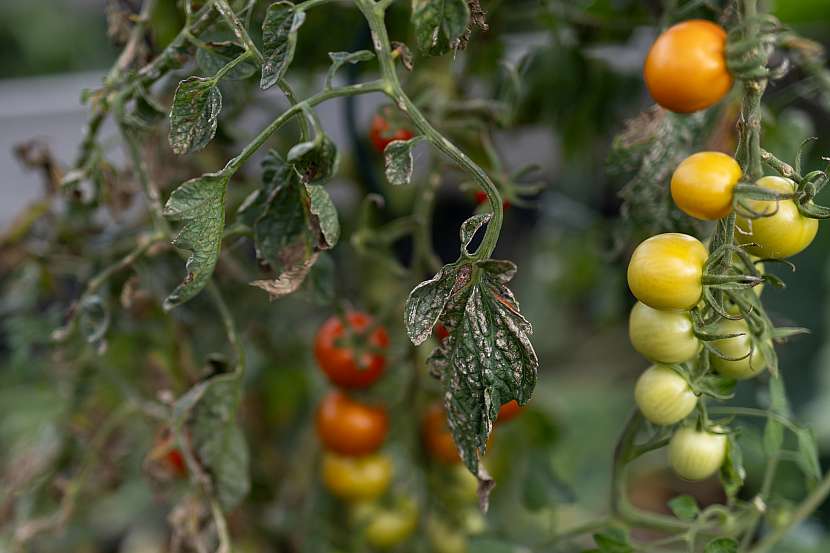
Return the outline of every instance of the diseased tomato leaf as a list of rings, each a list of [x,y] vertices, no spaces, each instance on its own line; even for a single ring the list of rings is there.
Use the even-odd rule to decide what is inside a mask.
[[[224,202],[228,179],[223,173],[211,173],[185,182],[172,192],[164,208],[164,215],[173,221],[179,221],[183,223],[172,244],[178,248],[189,250],[191,254],[186,263],[187,274],[184,280],[164,301],[164,309],[169,310],[189,300],[201,291],[210,279],[219,256],[224,230],[225,215]]]
[[[329,56],[332,62],[327,74],[325,85],[325,89],[331,89],[333,84],[333,80],[338,70],[346,63],[355,64],[373,59],[375,56],[373,52],[368,50],[361,50],[353,52],[329,52]]]
[[[413,171],[413,158],[412,151],[414,147],[421,139],[421,137],[417,137],[407,140],[394,140],[387,145],[384,151],[385,169],[385,175],[390,184],[395,185],[406,185],[410,183]]]
[[[245,53],[245,49],[240,45],[231,41],[223,41],[219,42],[208,42],[204,48],[200,47],[196,53],[196,62],[203,73],[209,76],[213,76],[229,63]],[[241,62],[227,73],[223,78],[231,80],[239,80],[246,79],[256,73],[257,67],[253,60],[249,59]]]
[[[281,1],[271,4],[268,8],[262,26],[264,64],[262,66],[260,85],[261,90],[268,89],[282,79],[293,59],[297,38],[297,32],[305,20],[305,12],[296,10],[294,3],[287,1]]]
[[[211,141],[215,134],[222,105],[222,95],[211,78],[191,77],[180,82],[176,90],[170,114],[169,144],[175,154],[186,154],[203,148]]]
[[[412,11],[411,20],[414,27],[417,46],[421,52],[434,56],[443,54],[455,47],[467,28],[470,18],[470,10],[466,0],[412,0]]]
[[[523,405],[529,400],[536,383],[538,360],[529,338],[532,333],[532,326],[520,313],[518,304],[507,285],[515,273],[515,265],[510,261],[477,260],[468,253],[466,248],[478,228],[489,220],[489,215],[480,215],[470,219],[461,226],[462,255],[455,263],[444,266],[434,278],[421,284],[412,291],[406,304],[406,327],[411,340],[416,344],[422,343],[429,335],[435,323],[440,319],[450,334],[431,355],[430,362],[433,371],[443,382],[445,393],[444,401],[451,430],[463,461],[473,473],[480,476],[479,459],[485,452],[488,437],[502,404],[514,399]]]

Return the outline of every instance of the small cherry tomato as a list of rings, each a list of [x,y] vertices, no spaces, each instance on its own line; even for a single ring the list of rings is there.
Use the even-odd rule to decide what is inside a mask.
[[[669,446],[669,458],[671,466],[680,477],[692,481],[705,479],[717,472],[725,460],[728,444],[726,435],[705,431],[701,431],[687,427],[677,430],[671,439]]]
[[[447,416],[444,408],[439,402],[431,405],[424,416],[422,424],[422,438],[426,449],[433,458],[443,463],[451,464],[459,463],[461,459],[447,423]]]
[[[391,482],[393,466],[390,457],[384,454],[374,454],[361,457],[345,457],[327,451],[323,456],[321,468],[323,484],[334,495],[344,500],[351,501],[362,501],[373,500],[384,494]]]
[[[475,192],[475,203],[478,205],[482,205],[488,202],[488,195],[484,192],[479,190]],[[508,209],[511,205],[508,199],[503,199],[502,204],[504,210]]]
[[[446,522],[431,514],[426,521],[426,534],[431,546],[431,550],[435,553],[468,553],[467,538],[465,534],[457,530],[452,526]]]
[[[748,379],[757,375],[766,368],[766,361],[762,352],[754,343],[748,326],[745,320],[734,320],[724,319],[719,321],[714,332],[718,334],[732,334],[743,333],[743,335],[713,341],[709,344],[719,352],[731,359],[723,359],[710,351],[710,364],[719,374],[738,380]]]
[[[708,108],[721,100],[731,89],[734,80],[728,70],[725,52],[728,33],[720,26],[707,20],[689,20],[674,25],[662,33],[652,46],[645,61],[644,72],[645,81],[651,95],[658,104],[667,109],[679,113],[688,113]]]
[[[496,422],[501,423],[507,422],[519,415],[523,409],[516,400],[512,400],[501,405]]]
[[[385,550],[394,548],[402,544],[412,536],[417,528],[418,522],[418,505],[411,499],[406,499],[399,502],[394,509],[382,509],[373,514],[364,531],[367,544],[377,549]]]
[[[692,321],[688,312],[682,311],[663,311],[652,308],[641,302],[637,302],[632,309],[629,318],[629,334],[630,340],[635,350],[654,363],[673,364],[681,363],[690,359],[696,355],[700,348],[700,341],[694,334]]]
[[[345,315],[349,328],[344,327],[342,320],[336,316],[329,318],[319,329],[315,339],[314,351],[317,362],[332,383],[343,388],[351,389],[368,387],[383,374],[386,364],[385,352],[389,344],[389,339],[385,328],[379,326],[374,328],[367,337],[369,330],[373,325],[372,317],[364,313],[353,311]],[[340,342],[354,340],[354,344],[344,344]]]
[[[441,323],[437,323],[434,328],[434,334],[436,338],[439,342],[443,342],[449,335],[448,329]]]
[[[703,267],[708,255],[706,248],[699,240],[688,235],[676,233],[666,233],[650,237],[641,243],[635,250],[629,263],[627,275],[629,287],[636,298],[654,309],[667,310],[689,310],[698,303],[702,294]]]
[[[375,114],[372,120],[369,133],[369,137],[376,151],[383,153],[388,144],[396,140],[408,140],[414,137],[412,132],[405,128],[392,129],[386,118],[379,114]]]
[[[818,228],[818,220],[806,217],[801,214],[793,200],[787,199],[778,201],[748,200],[745,204],[755,212],[770,214],[769,215],[752,219],[738,216],[736,221],[740,231],[735,234],[737,241],[746,246],[746,250],[756,256],[763,258],[784,258],[792,256],[804,250],[815,238]],[[774,176],[766,176],[756,182],[757,186],[781,193],[793,193],[796,184],[790,179]]]
[[[186,462],[180,449],[176,446],[174,436],[170,429],[165,427],[157,434],[154,446],[147,456],[147,461],[152,464],[154,470],[158,470],[160,475],[171,477],[182,478],[186,477],[188,472]]]
[[[716,220],[725,217],[733,210],[733,192],[742,175],[741,167],[731,156],[718,152],[699,152],[688,157],[680,163],[674,172],[671,181],[671,193],[676,206],[692,217],[704,220]]]
[[[657,425],[671,425],[681,421],[691,413],[697,404],[697,397],[683,377],[670,367],[654,365],[640,375],[635,387],[635,400],[644,417],[651,422]]]
[[[334,391],[329,393],[322,401],[317,412],[316,425],[318,436],[326,449],[347,456],[363,456],[374,452],[379,449],[386,437],[389,424],[387,412],[384,408],[365,405],[354,401],[341,392]]]

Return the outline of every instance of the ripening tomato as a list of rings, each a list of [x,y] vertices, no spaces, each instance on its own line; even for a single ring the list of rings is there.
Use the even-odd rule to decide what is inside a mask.
[[[641,243],[635,250],[629,263],[627,275],[630,289],[638,300],[655,309],[666,310],[688,310],[695,306],[701,298],[703,269],[708,253],[704,245],[694,237],[678,233],[665,233],[650,237]]]
[[[635,400],[644,417],[651,422],[657,425],[671,425],[681,421],[691,413],[697,404],[697,397],[683,377],[670,367],[659,365],[653,365],[641,374],[635,386]]]
[[[693,428],[686,427],[676,431],[669,444],[669,458],[671,466],[680,477],[689,480],[702,480],[714,474],[721,466],[725,460],[728,444],[726,435],[717,433],[720,429],[714,428],[715,432],[699,431]]]
[[[496,422],[497,423],[504,423],[514,418],[520,414],[523,409],[516,400],[512,400],[501,405]]]
[[[756,256],[763,258],[785,258],[796,254],[808,247],[815,237],[818,229],[818,221],[800,214],[794,200],[787,199],[777,201],[749,200],[745,203],[754,211],[770,215],[752,219],[739,216],[736,222],[742,232],[736,232],[735,236],[738,242],[746,246],[746,250]],[[766,176],[756,182],[757,186],[781,193],[792,193],[795,189],[795,183],[790,179],[774,176]]]
[[[402,544],[414,534],[418,524],[418,507],[414,500],[406,498],[398,503],[394,509],[382,509],[372,514],[371,519],[364,529],[367,544],[377,549],[385,550],[394,548]]]
[[[710,362],[712,366],[719,374],[738,380],[748,379],[757,375],[766,368],[766,361],[762,352],[758,346],[754,344],[749,328],[745,320],[736,320],[722,319],[717,325],[714,334],[733,334],[742,333],[744,335],[712,341],[711,346],[719,352],[731,359],[724,359],[710,352]]]
[[[698,152],[688,157],[680,163],[674,172],[671,181],[671,194],[676,206],[692,217],[704,220],[715,220],[723,218],[731,212],[733,205],[733,192],[742,175],[741,167],[731,156],[718,152]]]
[[[318,436],[326,449],[347,456],[360,456],[375,452],[381,446],[387,435],[389,424],[387,412],[384,408],[365,405],[354,401],[341,392],[335,391],[329,393],[322,401],[317,411],[316,426]]]
[[[435,403],[429,407],[423,418],[422,425],[422,438],[426,449],[433,458],[443,463],[451,464],[459,463],[461,459],[447,423],[447,416],[443,406],[439,403]]]
[[[348,329],[344,327],[342,320],[336,316],[329,318],[319,329],[315,339],[314,351],[317,362],[332,383],[343,388],[351,389],[368,387],[383,374],[386,364],[385,352],[390,342],[386,329],[381,326],[375,327],[367,337],[369,330],[373,325],[372,317],[364,313],[353,311],[346,314]],[[338,342],[350,339],[356,340],[354,345],[342,344]]]
[[[348,501],[363,501],[375,499],[382,495],[388,488],[391,481],[393,468],[391,458],[384,454],[374,454],[361,457],[345,457],[327,451],[323,456],[321,468],[322,474],[322,480],[325,486],[333,495]]]
[[[383,153],[388,144],[397,140],[408,140],[414,137],[412,132],[405,128],[392,129],[386,118],[379,114],[375,114],[372,120],[369,133],[369,137],[374,147],[379,153]]]
[[[701,345],[699,339],[695,336],[692,322],[689,312],[683,311],[663,311],[652,308],[641,302],[637,302],[632,309],[629,318],[629,334],[630,340],[635,350],[654,363],[673,364],[681,363],[690,359],[698,353]]]
[[[721,100],[731,89],[734,80],[728,70],[725,52],[728,33],[720,26],[707,20],[689,20],[674,25],[662,33],[652,46],[645,61],[644,72],[645,81],[651,95],[658,104],[667,109],[679,113],[689,113],[708,108]]]
[[[165,427],[157,434],[154,445],[146,459],[167,476],[181,478],[187,476],[188,470],[182,451],[176,446],[173,434],[169,428]]]

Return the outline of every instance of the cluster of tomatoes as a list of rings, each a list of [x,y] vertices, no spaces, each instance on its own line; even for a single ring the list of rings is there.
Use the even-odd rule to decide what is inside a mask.
[[[654,364],[637,379],[634,398],[645,419],[658,426],[669,426],[684,422],[699,405],[700,388],[695,384],[710,372],[732,380],[745,380],[760,374],[769,364],[764,352],[774,352],[758,301],[763,280],[763,259],[782,259],[799,253],[814,240],[819,222],[805,215],[797,199],[803,198],[803,184],[781,176],[766,176],[753,183],[742,183],[743,171],[734,157],[718,152],[697,152],[681,162],[671,178],[671,194],[676,206],[688,215],[703,220],[720,220],[735,215],[734,244],[714,244],[712,254],[700,240],[685,234],[667,233],[649,237],[634,250],[628,268],[628,284],[637,301],[630,314],[629,333],[633,347]],[[732,85],[725,55],[727,34],[720,26],[707,21],[693,20],[674,25],[659,37],[647,57],[644,73],[651,94],[662,107],[683,114],[711,107],[728,93]],[[669,461],[678,476],[696,481],[711,476],[722,466],[728,452],[728,429],[708,421],[703,408],[694,422],[685,423],[674,432],[669,443]]]

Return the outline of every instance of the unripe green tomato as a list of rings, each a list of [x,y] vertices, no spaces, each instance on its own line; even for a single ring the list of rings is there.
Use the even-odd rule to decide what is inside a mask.
[[[629,318],[629,337],[634,349],[651,361],[656,363],[671,364],[681,363],[690,359],[696,355],[700,348],[700,343],[693,331],[693,326],[689,313],[681,311],[663,311],[652,308],[641,302],[637,302],[632,309]]]
[[[465,534],[455,529],[445,522],[433,516],[428,516],[426,523],[426,531],[433,553],[467,553],[468,549],[467,544],[467,539]]]
[[[753,347],[753,339],[745,319],[735,320],[723,319],[716,325],[715,334],[731,334],[742,333],[744,335],[712,341],[711,346],[725,356],[736,360],[724,359],[715,354],[710,352],[710,362],[713,368],[721,375],[738,380],[748,379],[757,375],[766,368],[766,359],[757,344]]]
[[[405,499],[394,509],[386,509],[380,510],[374,514],[365,529],[365,536],[367,544],[377,549],[391,549],[403,543],[412,536],[417,527],[418,517],[418,506],[412,499]]]
[[[728,442],[726,435],[705,431],[699,431],[693,428],[687,427],[677,430],[671,439],[669,446],[669,461],[674,471],[682,478],[693,481],[705,479],[717,472],[725,460]]]
[[[658,425],[672,425],[684,419],[690,414],[697,404],[697,397],[684,378],[671,368],[659,365],[653,365],[640,376],[635,387],[635,400],[644,417],[651,422]]]
[[[650,237],[637,246],[630,260],[627,273],[629,287],[638,300],[653,308],[663,310],[689,310],[698,303],[702,295],[702,286],[703,267],[708,257],[708,253],[704,245],[694,237],[678,233],[665,233]]]
[[[746,246],[746,250],[756,256],[764,258],[785,258],[797,254],[810,245],[817,233],[818,221],[804,216],[800,213],[794,201],[790,199],[776,201],[756,200],[747,200],[746,204],[754,211],[770,215],[751,219],[738,216],[735,222],[742,232],[736,232],[735,237],[738,242]],[[766,176],[756,182],[757,186],[781,193],[793,193],[796,184],[790,179],[774,176]]]

